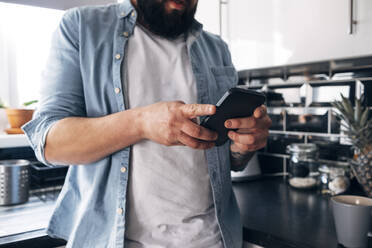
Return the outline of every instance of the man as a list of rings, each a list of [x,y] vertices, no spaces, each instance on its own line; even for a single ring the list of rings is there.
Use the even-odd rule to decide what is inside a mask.
[[[67,11],[53,39],[51,54],[43,80],[41,105],[33,120],[23,127],[39,160],[51,164],[71,164],[64,186],[59,196],[48,230],[48,235],[68,240],[67,247],[213,247],[242,248],[242,229],[239,212],[231,185],[230,170],[241,170],[256,150],[265,146],[271,122],[263,106],[256,109],[252,117],[226,120],[226,128],[239,130],[229,132],[230,141],[219,147],[215,147],[213,142],[217,137],[216,133],[200,126],[196,122],[197,117],[215,114],[216,109],[214,105],[223,94],[237,83],[237,74],[233,67],[226,44],[218,37],[203,31],[200,24],[193,19],[198,0],[128,0],[123,3],[100,7],[88,7]]]

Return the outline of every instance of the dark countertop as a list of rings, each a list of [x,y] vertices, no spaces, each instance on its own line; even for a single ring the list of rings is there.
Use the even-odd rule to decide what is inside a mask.
[[[297,190],[288,186],[285,180],[281,177],[267,177],[245,182],[233,183],[233,188],[237,198],[241,213],[244,228],[243,230],[244,240],[264,247],[287,248],[330,248],[343,247],[337,244],[336,236],[331,211],[329,207],[329,197],[320,194],[316,191],[305,190]],[[51,238],[43,234],[42,236],[21,241],[0,245],[0,248],[44,248],[57,247],[65,244],[65,241]],[[361,194],[360,190],[353,190],[350,194]],[[372,247],[372,239],[369,237],[369,247]]]
[[[335,229],[332,214],[329,203],[329,196],[322,195],[315,190],[300,190],[290,187],[282,177],[263,178],[252,181],[234,183],[233,186],[241,213],[244,228],[243,233],[245,240],[255,244],[267,247],[323,248],[343,247],[337,243]],[[357,194],[361,193],[358,189],[348,193]],[[369,237],[369,247],[372,247],[372,239]]]

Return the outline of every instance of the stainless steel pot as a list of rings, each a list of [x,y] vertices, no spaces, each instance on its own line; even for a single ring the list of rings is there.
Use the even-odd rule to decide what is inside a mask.
[[[0,205],[11,205],[23,203],[28,201],[29,195],[29,168],[30,162],[26,160],[0,160]]]

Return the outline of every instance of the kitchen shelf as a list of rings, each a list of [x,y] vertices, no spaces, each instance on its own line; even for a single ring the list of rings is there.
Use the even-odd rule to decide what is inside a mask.
[[[30,146],[30,145],[27,139],[26,135],[22,134],[15,134],[9,135],[5,134],[1,134],[0,137],[0,149],[5,148],[23,147],[27,147]]]
[[[258,152],[257,151],[258,155],[262,155],[274,157],[281,158],[289,159],[291,157],[287,154],[272,153],[264,152]]]
[[[284,131],[274,130],[270,130],[269,133],[272,134],[290,135],[296,135],[311,136],[326,137],[343,138],[347,138],[347,135],[338,134],[326,133],[307,132],[297,131]]]
[[[372,81],[372,77],[364,77],[360,78],[353,78],[339,79],[319,80],[305,80],[307,79],[296,81],[286,81],[274,83],[267,82],[269,83],[258,85],[251,85],[247,84],[249,89],[260,89],[265,85],[269,88],[280,88],[295,87],[299,87],[303,85],[305,83],[307,83],[311,85],[321,85],[325,84],[329,85],[336,84],[341,84],[358,81],[364,82],[365,81]]]
[[[317,162],[324,164],[330,164],[334,166],[346,167],[349,166],[349,163],[344,161],[338,161],[323,159],[318,159]],[[262,152],[258,152],[258,155],[262,155],[274,157],[278,158],[289,159],[290,157],[290,155],[286,154],[274,153]]]
[[[308,77],[312,75],[320,75],[325,74],[328,78],[332,78],[336,74],[340,75],[340,73],[347,73],[351,72],[356,73],[355,77],[363,78],[364,77],[370,77],[369,71],[372,69],[372,56],[368,55],[369,56],[355,57],[346,58],[340,59],[335,59],[296,64],[284,65],[262,68],[255,68],[244,70],[239,71],[238,74],[239,78],[245,81],[249,81],[253,79],[281,78],[285,80],[292,76],[303,76]],[[355,80],[355,78],[351,79],[344,79],[346,80]],[[326,81],[325,79],[320,81]]]
[[[270,114],[280,114],[284,111],[285,111],[289,114],[324,114],[328,111],[338,112],[338,110],[336,108],[332,107],[286,107],[272,106],[268,106],[267,108],[267,112]]]

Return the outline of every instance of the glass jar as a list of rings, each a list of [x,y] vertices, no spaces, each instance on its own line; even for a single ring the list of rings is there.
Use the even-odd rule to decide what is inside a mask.
[[[312,188],[318,185],[318,175],[319,177],[317,158],[318,160],[318,150],[316,144],[295,143],[287,146],[287,152],[290,156],[289,169],[288,167],[289,176],[288,183],[293,187],[303,189]]]
[[[350,184],[349,178],[346,175],[346,169],[329,165],[323,165],[318,168],[319,174],[319,180],[321,188],[323,194],[333,194],[331,195],[339,194],[345,192],[348,188]]]

